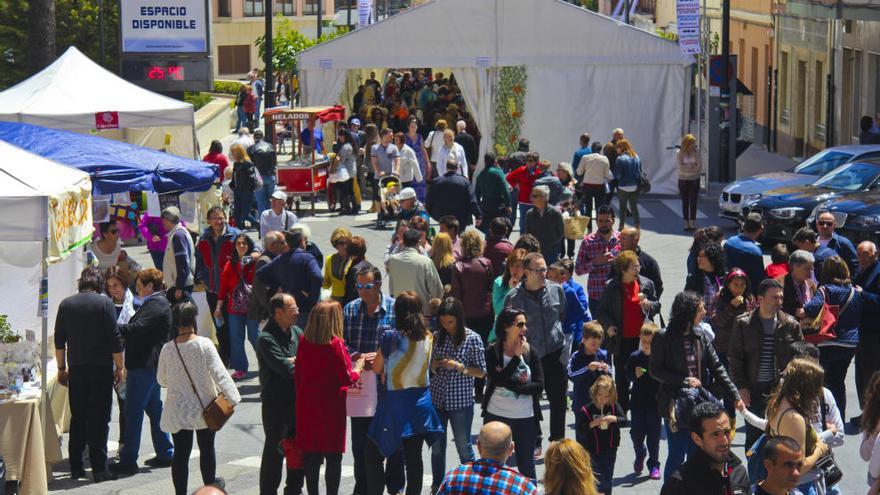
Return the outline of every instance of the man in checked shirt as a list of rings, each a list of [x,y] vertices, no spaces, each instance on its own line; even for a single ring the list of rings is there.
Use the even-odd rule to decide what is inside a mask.
[[[615,215],[613,209],[606,205],[597,208],[596,218],[597,230],[585,236],[579,250],[575,266],[575,274],[580,275],[589,274],[587,286],[587,290],[591,314],[598,314],[598,305],[605,288],[605,284],[611,273],[612,267],[611,262],[614,258],[612,251],[619,242],[619,233],[613,230]]]

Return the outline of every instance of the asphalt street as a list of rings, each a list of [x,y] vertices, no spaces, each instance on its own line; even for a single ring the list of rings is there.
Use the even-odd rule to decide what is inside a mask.
[[[251,367],[247,378],[238,384],[243,400],[232,419],[217,436],[216,445],[218,467],[217,474],[225,479],[230,494],[258,494],[258,476],[263,438],[256,359],[252,348],[246,344]],[[675,197],[645,198],[639,203],[642,221],[642,249],[656,258],[661,268],[665,290],[662,297],[663,314],[668,315],[674,295],[684,287],[686,273],[685,262],[692,235],[683,231],[679,199]],[[49,486],[50,493],[89,494],[160,494],[173,493],[170,468],[158,469],[142,468],[140,474],[96,485],[84,480],[71,481],[66,461],[55,466],[54,477]],[[301,219],[311,226],[313,240],[326,253],[330,253],[329,235],[337,226],[347,226],[367,240],[369,260],[378,266],[382,266],[383,253],[390,240],[391,230],[378,231],[373,228],[375,214],[339,217],[328,212]],[[631,473],[635,454],[625,429],[615,468],[615,493],[646,495],[659,493],[662,482],[648,479],[647,471],[637,478]],[[844,446],[835,449],[835,456],[844,473],[840,486],[842,494],[860,494],[866,491],[866,463],[859,458],[858,451],[860,436],[855,432],[849,431]],[[733,222],[717,218],[717,195],[701,197],[697,221],[699,226],[719,224],[731,235],[735,233]],[[350,495],[353,485],[352,456],[348,451],[343,458],[341,494]],[[847,383],[849,409],[846,420],[858,413],[852,367]],[[190,491],[201,485],[196,448],[190,463]],[[148,427],[145,423],[142,437],[140,463],[153,455]],[[423,451],[425,475],[423,494],[430,488],[430,452],[426,447]],[[152,266],[145,247],[126,247],[145,266]],[[734,441],[734,453],[744,458],[742,418],[737,423],[741,427]],[[447,448],[447,470],[459,464],[454,448]],[[110,436],[113,441],[118,438],[117,412],[115,404]],[[481,424],[478,405],[472,430],[476,436]],[[567,436],[573,438],[573,416],[569,411]],[[661,463],[665,461],[665,441],[661,441]],[[544,431],[549,431],[549,415],[545,414]],[[110,442],[111,456],[115,455],[117,443]],[[539,479],[543,476],[543,464],[537,466]],[[62,447],[66,458],[67,438],[65,434]],[[586,277],[578,277],[578,282],[586,285]]]

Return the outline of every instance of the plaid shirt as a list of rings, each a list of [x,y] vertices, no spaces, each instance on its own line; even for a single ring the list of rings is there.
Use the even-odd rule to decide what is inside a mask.
[[[363,353],[375,352],[379,346],[379,336],[387,330],[393,329],[395,324],[394,299],[382,294],[382,300],[374,315],[366,315],[363,303],[360,298],[354,300],[344,306],[343,336],[350,355],[356,352]]]
[[[612,231],[610,238],[606,242],[596,231],[585,236],[579,250],[575,266],[575,271],[577,275],[589,274],[587,289],[589,300],[599,300],[603,294],[606,282],[612,270],[612,263],[594,263],[594,261],[602,258],[605,252],[611,251],[619,243],[619,235],[618,231]]]
[[[490,459],[479,459],[475,461],[459,466],[448,473],[438,490],[436,495],[538,495],[537,489],[530,480],[516,471]]]
[[[474,378],[454,370],[443,368],[438,368],[431,375],[430,386],[431,396],[435,408],[450,411],[460,410],[474,405]],[[462,363],[469,368],[478,368],[485,373],[486,369],[485,355],[482,340],[478,334],[469,329],[465,329],[465,339],[456,349],[452,337],[438,338],[436,332],[434,339],[433,360],[448,358]],[[442,328],[439,332],[445,332]]]

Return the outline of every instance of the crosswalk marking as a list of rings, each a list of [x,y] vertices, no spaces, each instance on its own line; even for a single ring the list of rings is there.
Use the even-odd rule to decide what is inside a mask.
[[[641,218],[654,218],[654,215],[641,204],[637,205],[640,217]],[[617,202],[613,202],[612,206],[614,209],[616,214],[616,218],[621,218],[621,216],[619,208],[619,204]]]
[[[670,199],[661,199],[660,202],[674,212],[681,218],[681,204],[680,200]],[[697,219],[704,219],[709,218],[704,213],[697,209],[696,216]]]
[[[350,478],[354,478],[354,469],[352,465],[343,465],[341,468],[341,476],[343,479]],[[433,475],[429,474],[423,474],[423,487],[430,487],[433,482]]]

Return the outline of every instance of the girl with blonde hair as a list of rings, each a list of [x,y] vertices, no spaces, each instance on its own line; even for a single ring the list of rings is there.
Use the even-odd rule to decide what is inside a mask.
[[[545,466],[544,485],[546,495],[597,495],[596,483],[593,473],[590,459],[585,449],[573,439],[563,439],[551,443],[545,455]]]
[[[638,203],[640,179],[642,172],[642,165],[640,159],[633,149],[629,141],[621,138],[616,144],[617,157],[614,161],[613,173],[618,182],[619,209],[620,213],[619,224],[619,230],[623,230],[628,213],[632,215],[634,227],[640,228],[640,218],[638,208]]]
[[[453,245],[452,238],[446,233],[439,233],[435,238],[432,244],[431,254],[431,258],[434,263],[446,292],[448,292],[447,286],[451,289],[452,273],[452,268],[455,261],[453,250]]]
[[[684,231],[694,231],[698,196],[700,187],[700,175],[702,168],[699,153],[696,149],[696,137],[691,134],[686,134],[681,141],[681,147],[676,153],[676,159],[678,174],[678,185],[682,203],[682,215],[685,222]]]

